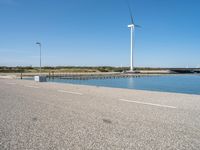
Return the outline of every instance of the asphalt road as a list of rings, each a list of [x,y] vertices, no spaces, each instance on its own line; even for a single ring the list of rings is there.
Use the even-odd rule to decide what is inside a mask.
[[[63,150],[70,149],[68,150],[90,149],[92,150],[101,149],[105,150],[110,149],[115,150],[119,149],[154,150],[161,149],[165,150],[169,149],[172,150],[176,149],[185,150],[200,150],[200,96],[169,93],[139,91],[135,90],[119,89],[73,85],[49,83],[36,83],[32,81],[27,81],[0,79],[0,150],[22,150],[26,149],[41,150],[52,150],[56,149]]]

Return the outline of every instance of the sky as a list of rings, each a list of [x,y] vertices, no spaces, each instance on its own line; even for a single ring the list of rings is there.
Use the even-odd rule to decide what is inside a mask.
[[[39,41],[42,43],[42,66],[129,66],[130,58],[130,31],[127,26],[130,24],[130,18],[128,8],[125,0],[0,0],[0,66],[39,66],[39,47],[35,43]],[[200,67],[200,0],[128,0],[132,9],[135,23],[143,27],[135,30],[134,62],[134,66],[141,67]]]

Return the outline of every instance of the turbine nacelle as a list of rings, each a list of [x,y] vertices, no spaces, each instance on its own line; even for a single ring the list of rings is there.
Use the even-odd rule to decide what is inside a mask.
[[[134,28],[136,26],[133,24],[129,25],[128,24],[128,28]]]

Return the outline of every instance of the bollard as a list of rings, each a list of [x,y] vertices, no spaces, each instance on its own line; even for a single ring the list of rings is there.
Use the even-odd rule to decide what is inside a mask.
[[[54,80],[54,71],[52,71],[52,76]]]

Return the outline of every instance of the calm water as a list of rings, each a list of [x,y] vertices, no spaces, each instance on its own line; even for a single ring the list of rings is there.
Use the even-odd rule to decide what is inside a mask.
[[[109,79],[102,79],[82,80],[76,80],[56,79],[51,79],[47,81],[52,82],[67,83],[78,84],[86,85],[101,86],[107,87],[124,88],[131,89],[146,90],[153,91],[172,92],[179,93],[196,94],[200,95],[200,75],[171,75],[169,76],[165,76],[149,77],[133,78],[129,78]]]

